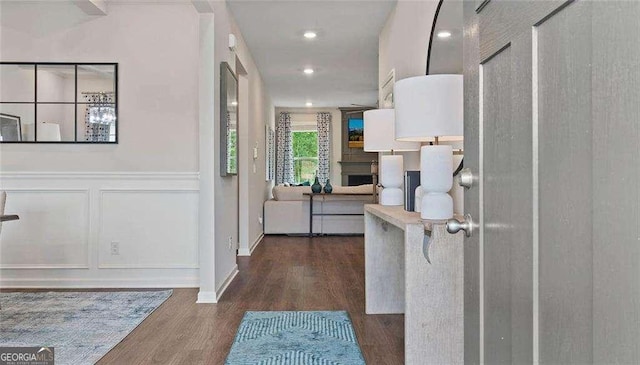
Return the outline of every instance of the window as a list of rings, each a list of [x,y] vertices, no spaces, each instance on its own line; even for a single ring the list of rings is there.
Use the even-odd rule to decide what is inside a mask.
[[[317,130],[308,130],[304,131],[292,131],[293,143],[294,165],[294,179],[297,184],[308,182],[312,183],[316,175],[318,167],[318,135]]]

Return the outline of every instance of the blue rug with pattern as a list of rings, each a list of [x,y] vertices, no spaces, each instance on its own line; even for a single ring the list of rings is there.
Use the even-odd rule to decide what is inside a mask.
[[[365,365],[350,318],[345,311],[250,311],[245,313],[226,361],[226,365]]]
[[[79,292],[22,292],[0,293],[0,347],[46,346],[55,347],[55,365],[75,365],[94,364],[133,330],[172,294],[172,290],[157,291]]]

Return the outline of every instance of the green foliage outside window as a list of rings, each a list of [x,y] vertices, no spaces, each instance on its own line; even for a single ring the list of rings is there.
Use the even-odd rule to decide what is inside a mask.
[[[293,132],[293,143],[294,165],[294,177],[296,183],[313,182],[315,177],[318,165],[318,136],[317,131],[306,131],[304,132]]]
[[[237,130],[229,130],[227,140],[228,140],[227,159],[227,166],[228,171],[232,172],[237,174]]]

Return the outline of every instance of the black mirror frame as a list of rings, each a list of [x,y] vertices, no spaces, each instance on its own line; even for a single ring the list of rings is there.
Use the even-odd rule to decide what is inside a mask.
[[[434,16],[430,34],[428,48],[427,53],[426,66],[425,75],[429,75],[430,62],[432,50],[433,39],[435,31],[439,13],[444,0],[440,0],[437,6]]]
[[[227,113],[227,79],[226,74],[230,75],[235,80],[236,86],[236,101],[238,98],[238,80],[235,74],[227,62],[221,62],[220,67],[220,96],[219,100],[220,112],[220,161],[220,175],[223,177],[238,175],[237,169],[238,159],[238,139],[236,133],[236,172],[228,172],[228,163],[227,159],[228,153],[228,139],[229,131],[227,123],[225,122]]]
[[[34,80],[34,101],[30,102],[4,102],[0,101],[0,104],[34,104],[34,122],[35,126],[34,133],[34,141],[0,141],[1,144],[91,144],[119,144],[119,106],[118,69],[119,63],[101,62],[84,62],[80,63],[68,62],[17,62],[1,61],[0,65],[30,65],[34,66],[34,71],[35,75]],[[74,66],[76,70],[75,75],[75,79],[76,89],[74,102],[66,102],[60,104],[72,104],[75,106],[74,135],[74,141],[37,141],[37,107],[38,103],[37,98],[38,93],[37,86],[37,69],[39,65],[46,66]],[[77,86],[78,82],[77,75],[77,70],[78,66],[92,66],[90,65],[101,66],[114,66],[114,91],[115,107],[114,105],[116,119],[115,122],[115,141],[77,141],[77,129],[78,118],[77,111],[78,102],[77,93]]]

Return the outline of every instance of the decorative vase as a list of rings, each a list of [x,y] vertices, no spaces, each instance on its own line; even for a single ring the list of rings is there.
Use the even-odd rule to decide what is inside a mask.
[[[327,179],[326,183],[323,189],[324,189],[324,192],[328,194],[331,194],[333,189],[332,185],[330,183],[330,179]]]
[[[312,192],[315,193],[321,193],[322,189],[322,185],[320,184],[317,175],[313,184],[311,187]]]

